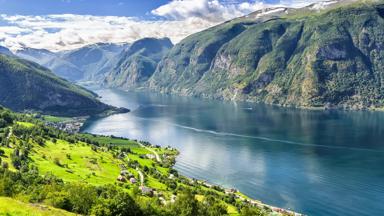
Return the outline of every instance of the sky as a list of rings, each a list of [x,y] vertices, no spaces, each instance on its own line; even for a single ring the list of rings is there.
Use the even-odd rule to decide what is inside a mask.
[[[248,14],[254,11],[268,7],[284,6],[293,7],[301,7],[321,0],[0,0],[0,45],[16,50],[26,47],[56,51],[75,49],[90,44],[102,42],[107,43],[131,43],[136,40],[146,37],[154,37],[158,38],[169,37],[174,44],[189,35],[234,18]]]

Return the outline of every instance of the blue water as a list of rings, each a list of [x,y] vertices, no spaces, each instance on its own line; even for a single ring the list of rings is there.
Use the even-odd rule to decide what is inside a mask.
[[[181,153],[177,160],[175,167],[181,174],[229,187],[237,188],[251,197],[272,205],[290,209],[310,215],[384,215],[384,113],[376,112],[314,111],[282,108],[257,104],[214,101],[149,93],[138,93],[104,89],[98,89],[97,93],[102,96],[103,101],[112,105],[130,108],[132,112],[89,121],[83,131],[99,134],[122,136],[134,139],[147,140],[154,144],[170,145],[179,149]]]

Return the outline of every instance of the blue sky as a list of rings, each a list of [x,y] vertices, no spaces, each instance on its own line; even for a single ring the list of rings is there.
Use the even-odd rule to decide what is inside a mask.
[[[175,44],[189,35],[226,21],[264,8],[281,6],[298,7],[322,0],[197,0],[0,0],[0,45],[16,50],[27,47],[48,49],[52,51],[75,49],[89,44],[102,42],[121,43],[130,43],[144,37],[169,37]]]
[[[147,13],[156,8],[167,3],[167,0],[0,0],[1,7],[0,8],[0,13],[3,13],[11,15],[19,14],[26,15],[38,15],[57,14],[68,13],[85,15],[85,14],[101,16],[109,15],[120,16],[130,16],[141,17],[146,15]]]
[[[24,15],[36,15],[59,14],[65,13],[76,14],[89,15],[104,16],[108,15],[119,16],[125,16],[144,17],[150,14],[151,11],[163,5],[170,3],[173,0],[0,0],[0,13],[11,15],[19,14]],[[272,4],[277,4],[281,2],[280,0],[219,0],[223,4],[237,4],[245,2],[253,3],[257,1]],[[295,0],[287,0],[284,2],[295,2]]]

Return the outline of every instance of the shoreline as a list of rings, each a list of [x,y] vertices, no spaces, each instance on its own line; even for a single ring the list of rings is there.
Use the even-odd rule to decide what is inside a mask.
[[[207,180],[197,179],[189,176],[181,175],[192,182],[200,182],[200,185],[204,186],[208,188],[217,187],[221,188],[223,191],[232,190],[237,191],[234,194],[236,198],[242,201],[250,203],[252,205],[262,208],[267,208],[273,211],[273,212],[277,212],[283,214],[293,215],[298,216],[303,216],[306,214],[299,213],[292,210],[279,207],[271,205],[264,203],[260,200],[254,199],[246,195],[239,190],[235,188],[226,188],[221,185],[213,183],[211,185]],[[105,115],[101,115],[87,116],[79,129],[78,133],[82,133],[84,126],[86,126],[88,121],[94,119],[103,118],[114,115],[131,112],[131,110],[126,108],[119,108],[120,109],[129,110],[126,112],[117,112],[101,113]],[[235,101],[238,102],[242,102],[260,104],[266,104],[264,105],[283,107],[278,105],[264,103],[241,101]],[[149,143],[149,147],[143,144],[138,141],[139,145],[147,149],[155,148],[155,145]],[[161,92],[160,94],[182,96],[178,95],[179,94],[165,93]],[[118,88],[110,88],[115,89],[123,91],[130,91]],[[203,99],[210,99],[203,97],[197,97]],[[226,100],[214,99],[221,101],[228,101]],[[145,90],[147,89],[140,89],[139,92]],[[175,148],[178,153],[179,156],[179,150]],[[318,110],[326,110],[324,109],[319,109],[315,108]],[[161,148],[166,148],[165,146],[161,146]],[[98,134],[100,135],[107,136],[104,134]],[[123,138],[130,139],[129,137],[125,137]],[[159,157],[156,157],[157,162]],[[192,97],[197,98],[194,96],[187,96]],[[173,164],[172,167],[173,168],[175,164]],[[295,108],[294,106],[290,108]]]
[[[200,99],[207,100],[214,100],[224,102],[244,103],[248,103],[262,105],[266,105],[274,107],[279,107],[283,108],[304,110],[315,111],[339,111],[354,112],[358,111],[379,112],[384,112],[384,106],[381,107],[372,105],[373,106],[363,106],[357,105],[355,106],[342,104],[338,105],[330,104],[324,104],[321,106],[305,106],[285,104],[281,104],[271,103],[260,101],[249,99],[235,99],[203,95],[185,94],[177,92],[170,92],[161,90],[157,91],[154,89],[142,87],[134,89],[127,89],[116,87],[106,87],[106,89],[113,89],[122,91],[127,92],[147,92],[159,94],[175,96],[182,97],[187,97]]]
[[[248,203],[256,207],[269,209],[273,212],[279,213],[284,215],[305,216],[305,214],[299,213],[292,210],[279,207],[264,203],[260,200],[254,199],[246,195],[239,190],[235,188],[227,188],[219,184],[211,183],[208,182],[210,181],[200,179],[196,179],[192,177],[181,174],[182,177],[185,178],[194,184],[196,184],[196,183],[201,186],[216,190],[218,188],[223,191],[224,191],[225,194],[230,194],[234,195],[235,198],[240,200],[240,201]],[[136,141],[140,144],[139,145],[147,149],[147,150],[154,151],[153,148],[157,148],[156,146],[148,142],[147,146],[143,144],[139,141]],[[175,159],[177,158],[180,153],[178,149],[173,147],[170,147],[177,151],[177,155],[176,155]],[[173,169],[176,162],[176,160],[175,161],[175,162],[172,166]],[[167,147],[161,146],[161,148],[169,148]],[[125,139],[129,139],[131,138],[127,138]]]
[[[235,198],[240,200],[240,201],[248,203],[256,207],[269,209],[273,212],[280,213],[285,215],[304,216],[306,214],[299,213],[292,210],[279,207],[264,203],[260,200],[254,199],[246,195],[236,188],[227,188],[219,184],[211,183],[207,180],[198,179],[185,175],[181,174],[182,177],[188,180],[192,183],[196,183],[204,187],[212,189],[218,188],[226,194],[233,194]],[[141,143],[143,142],[137,140],[137,143],[142,147],[152,152],[156,152],[157,151],[152,150],[159,147],[146,141],[147,144]],[[160,148],[166,148],[170,147],[177,151],[177,154],[175,158],[175,163],[171,165],[173,169],[177,158],[180,153],[178,149],[174,147],[170,146],[160,146]],[[160,156],[156,153],[155,158],[157,162],[161,162]],[[87,118],[83,125],[85,125],[87,121],[92,118]],[[121,137],[123,138],[136,141],[128,137]],[[104,134],[94,134],[96,135],[109,136]],[[79,133],[83,133],[80,128]]]

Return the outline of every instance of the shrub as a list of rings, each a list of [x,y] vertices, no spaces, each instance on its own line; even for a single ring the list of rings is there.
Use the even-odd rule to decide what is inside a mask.
[[[54,162],[56,165],[61,167],[62,165],[59,159],[60,158],[55,157],[57,158],[54,158]]]

